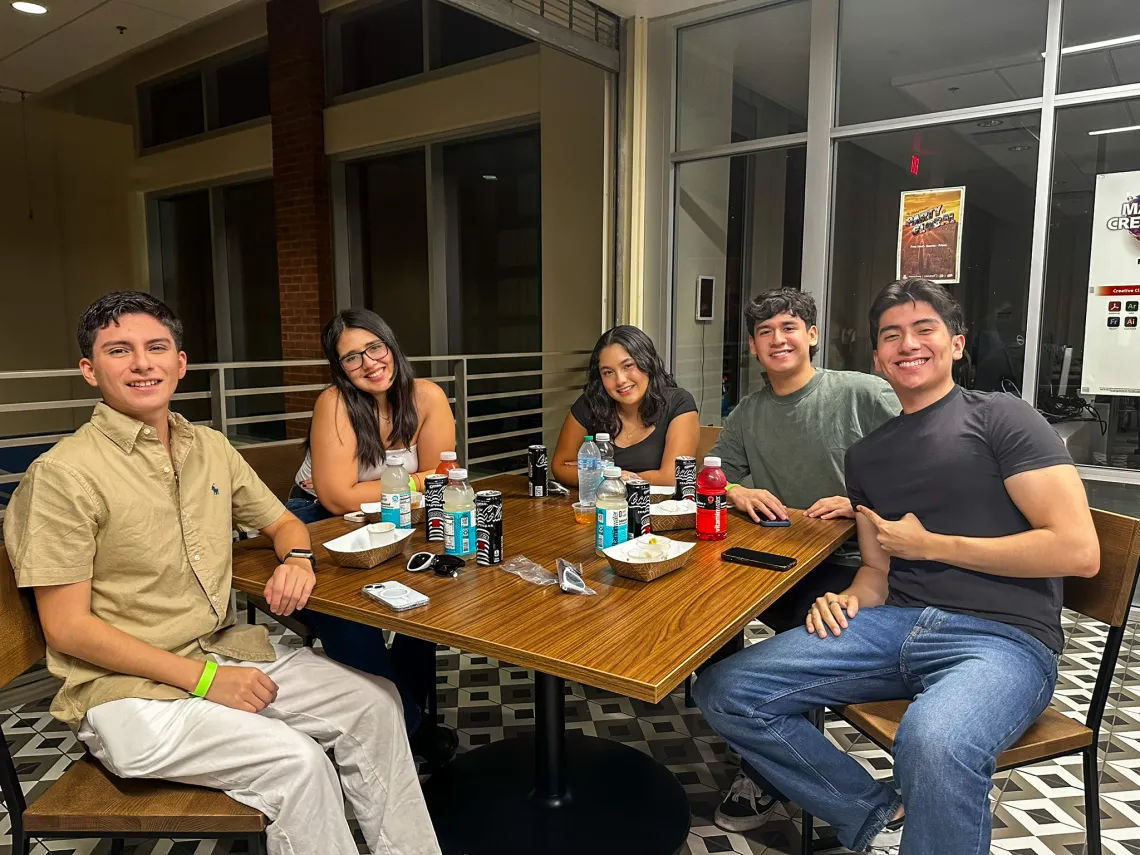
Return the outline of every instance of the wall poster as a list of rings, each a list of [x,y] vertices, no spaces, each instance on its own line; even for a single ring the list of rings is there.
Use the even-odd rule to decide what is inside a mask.
[[[966,187],[962,186],[901,192],[896,275],[898,279],[920,277],[944,284],[954,284],[960,281],[962,225]]]

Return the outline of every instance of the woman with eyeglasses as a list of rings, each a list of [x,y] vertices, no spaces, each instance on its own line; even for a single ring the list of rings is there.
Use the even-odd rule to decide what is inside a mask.
[[[446,395],[440,386],[426,379],[417,379],[391,328],[374,312],[364,309],[346,309],[335,316],[322,331],[322,347],[331,369],[333,384],[319,396],[314,407],[307,454],[299,470],[288,508],[305,523],[359,510],[362,503],[381,501],[381,475],[388,453],[399,450],[417,491],[422,491],[423,477],[436,471],[441,452],[455,449],[455,423]]]
[[[322,330],[322,347],[330,366],[333,384],[321,393],[314,406],[307,451],[287,506],[305,524],[359,510],[362,503],[381,501],[381,476],[387,456],[398,450],[417,491],[422,491],[423,478],[436,470],[441,452],[455,449],[455,421],[445,393],[437,383],[417,378],[390,327],[374,311],[352,308],[338,313]],[[430,727],[417,729],[429,693],[434,690],[434,643],[398,635],[389,652],[381,629],[314,612],[304,613],[330,658],[356,669],[388,678],[399,686],[414,750],[432,763],[449,758],[457,742],[454,733]]]

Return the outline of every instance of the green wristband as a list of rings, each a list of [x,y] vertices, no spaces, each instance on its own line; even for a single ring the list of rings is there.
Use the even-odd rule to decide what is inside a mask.
[[[739,487],[741,485],[734,483],[729,483],[726,487],[726,491],[735,488]]]
[[[417,487],[414,475],[409,477],[409,484],[411,492],[417,492]]]
[[[216,662],[208,659],[205,664],[202,674],[192,694],[197,697],[204,698],[208,692],[217,673],[218,667]]]

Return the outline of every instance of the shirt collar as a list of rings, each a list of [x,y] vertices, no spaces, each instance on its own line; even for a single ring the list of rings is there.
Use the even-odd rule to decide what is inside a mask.
[[[125,452],[131,453],[144,431],[151,431],[145,424],[116,410],[101,401],[95,407],[90,423]],[[171,411],[168,416],[172,434],[183,440],[193,440],[193,427],[182,415]]]

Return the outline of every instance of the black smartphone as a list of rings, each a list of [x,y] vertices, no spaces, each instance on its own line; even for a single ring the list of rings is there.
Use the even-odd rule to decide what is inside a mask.
[[[797,564],[797,560],[790,557],[738,547],[733,547],[721,553],[722,560],[772,570],[776,572],[785,572],[794,568]]]
[[[762,517],[759,521],[759,525],[763,527],[788,527],[792,524],[790,519],[783,520],[779,519],[771,520]]]

